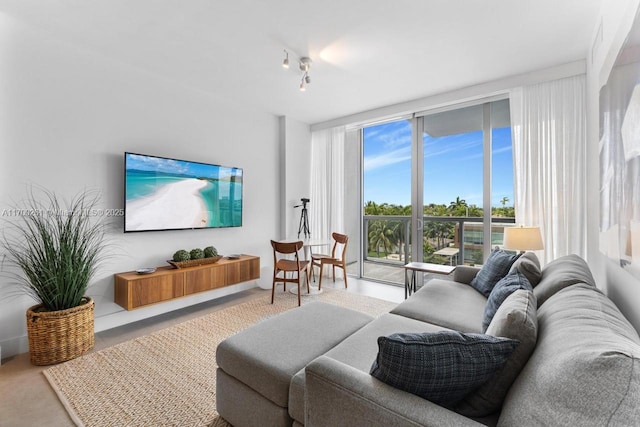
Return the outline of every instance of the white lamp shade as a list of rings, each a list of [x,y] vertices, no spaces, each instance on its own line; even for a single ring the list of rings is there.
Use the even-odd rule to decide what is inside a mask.
[[[544,249],[540,229],[539,227],[527,227],[521,226],[519,227],[509,227],[504,229],[504,248],[523,251],[530,250],[539,250]]]

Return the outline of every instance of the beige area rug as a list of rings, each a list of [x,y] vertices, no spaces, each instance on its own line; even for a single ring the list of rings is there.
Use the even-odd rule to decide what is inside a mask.
[[[297,296],[280,290],[276,294],[275,304],[270,304],[270,292],[262,297],[208,314],[136,339],[104,349],[47,369],[43,372],[76,425],[89,427],[118,426],[229,426],[215,411],[216,347],[225,338],[257,322],[297,306]],[[322,301],[350,308],[376,316],[389,311],[397,304],[340,290],[326,289],[321,295],[303,297],[303,305],[312,301]]]

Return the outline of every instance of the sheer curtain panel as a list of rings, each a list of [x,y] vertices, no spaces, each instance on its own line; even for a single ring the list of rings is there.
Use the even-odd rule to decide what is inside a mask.
[[[337,127],[312,132],[311,149],[311,168],[310,221],[311,237],[330,240],[332,232],[344,233],[344,159],[345,127]]]
[[[540,226],[544,242],[545,250],[538,253],[542,262],[547,263],[561,256],[574,253],[586,258],[586,88],[585,77],[582,75],[520,88],[511,93],[510,98],[514,156],[516,223],[528,226]]]

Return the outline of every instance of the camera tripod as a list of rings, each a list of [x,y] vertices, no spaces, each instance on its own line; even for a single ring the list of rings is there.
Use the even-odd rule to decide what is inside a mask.
[[[294,206],[295,208],[302,206],[302,208],[299,225],[298,234],[298,239],[303,232],[305,238],[309,238],[311,236],[309,227],[308,214],[307,205],[306,207],[307,201],[303,200],[301,205]]]

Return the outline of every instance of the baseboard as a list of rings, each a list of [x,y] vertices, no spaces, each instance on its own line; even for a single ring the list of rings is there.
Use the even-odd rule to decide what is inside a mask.
[[[106,313],[103,315],[96,315],[94,329],[96,333],[141,320],[184,308],[189,306],[235,293],[257,287],[256,281],[250,281],[206,292],[164,303],[160,303],[146,308],[142,308],[130,311],[125,310],[118,306],[116,312]],[[29,351],[28,337],[25,335],[0,341],[1,357],[6,359]]]
[[[1,355],[0,357],[6,359],[29,351],[28,343],[28,339],[26,335],[22,336],[16,337],[0,341]]]

